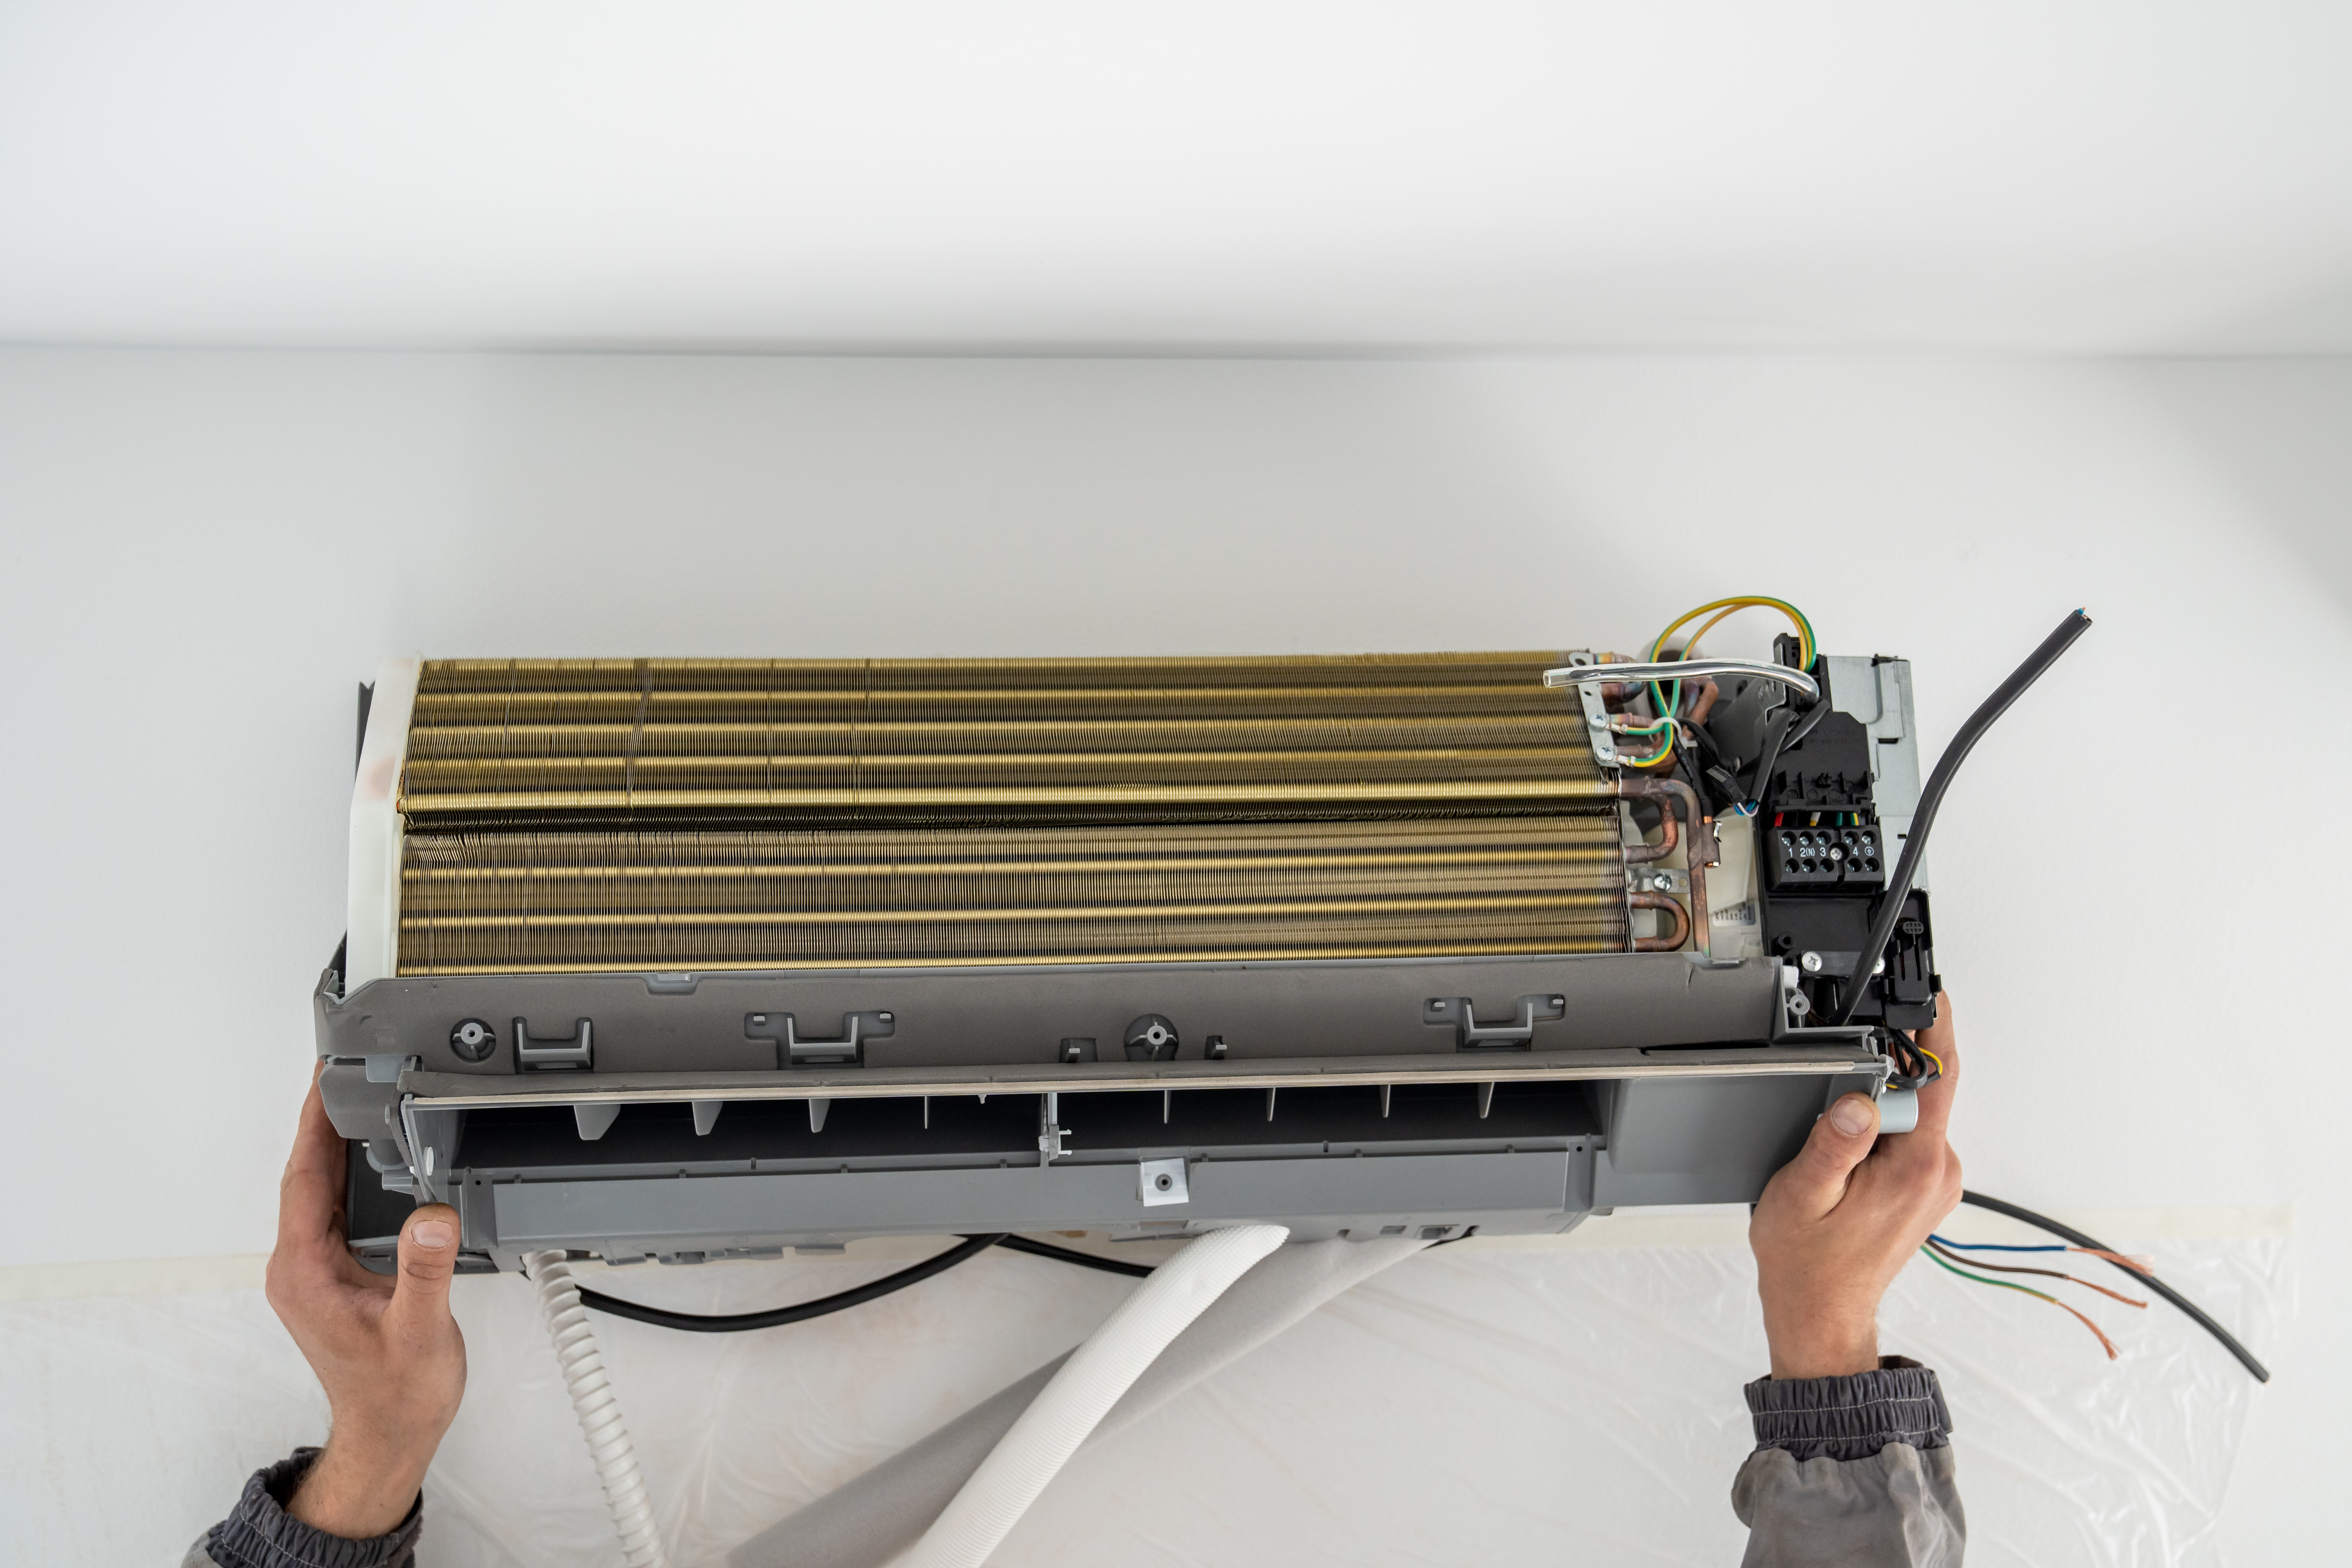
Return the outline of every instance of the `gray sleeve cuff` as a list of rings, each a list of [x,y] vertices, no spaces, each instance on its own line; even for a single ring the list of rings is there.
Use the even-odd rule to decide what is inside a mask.
[[[1790,1380],[1760,1378],[1743,1390],[1753,1418],[1759,1449],[1783,1449],[1800,1461],[1822,1457],[1844,1461],[1872,1458],[1889,1444],[1902,1443],[1923,1451],[1948,1446],[1950,1421],[1935,1372],[1906,1358],[1883,1356],[1878,1369],[1848,1376]]]
[[[286,1515],[284,1506],[320,1450],[301,1447],[289,1458],[252,1475],[230,1516],[205,1534],[190,1554],[190,1562],[209,1562],[220,1568],[413,1568],[415,1546],[422,1527],[421,1497],[394,1531],[369,1540],[354,1540],[330,1534]]]

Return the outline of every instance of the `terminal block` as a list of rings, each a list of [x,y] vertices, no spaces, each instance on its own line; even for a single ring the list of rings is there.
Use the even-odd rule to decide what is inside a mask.
[[[1882,891],[1886,883],[1887,866],[1883,834],[1874,821],[1864,814],[1790,812],[1775,814],[1773,825],[1758,835],[1768,890],[1780,898],[1811,893],[1850,895]]]

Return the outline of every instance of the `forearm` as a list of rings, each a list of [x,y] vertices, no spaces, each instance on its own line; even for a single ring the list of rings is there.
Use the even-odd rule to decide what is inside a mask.
[[[327,1445],[300,1480],[285,1509],[289,1516],[331,1535],[351,1539],[370,1539],[394,1530],[415,1506],[433,1450],[399,1447],[348,1432],[340,1423],[331,1432]]]
[[[294,1511],[298,1500],[318,1478],[340,1487],[331,1471],[321,1478],[319,1467],[326,1458],[318,1450],[307,1448],[251,1476],[231,1515],[207,1531],[189,1551],[182,1568],[413,1568],[415,1546],[422,1526],[421,1500],[413,1486],[388,1526],[362,1537],[328,1528]]]
[[[1752,1531],[1742,1568],[1958,1568],[1965,1543],[1965,1518],[1958,1494],[1946,1408],[1934,1373],[1900,1358],[1886,1358],[1877,1369],[1846,1376],[1759,1380],[1746,1389],[1759,1447],[1741,1468],[1733,1490],[1734,1511]]]

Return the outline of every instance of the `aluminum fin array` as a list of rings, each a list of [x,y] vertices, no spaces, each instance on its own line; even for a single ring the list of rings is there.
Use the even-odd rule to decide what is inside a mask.
[[[1593,763],[1576,694],[1545,690],[1539,674],[1559,654],[1125,660],[748,661],[711,660],[439,661],[425,664],[406,746],[400,970],[405,973],[1332,958],[1617,951],[1625,943],[1624,886],[1611,788]]]

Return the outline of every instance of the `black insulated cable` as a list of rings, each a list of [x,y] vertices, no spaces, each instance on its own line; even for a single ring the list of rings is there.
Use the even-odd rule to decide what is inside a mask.
[[[2264,1365],[2236,1339],[2200,1308],[2155,1276],[2108,1259],[2104,1259],[2140,1285],[2158,1294],[2188,1316],[2223,1346],[2259,1381],[2267,1384],[2271,1376]],[[2112,1253],[2117,1250],[2077,1230],[2018,1205],[1970,1191],[1963,1191],[1962,1203],[2013,1218],[2091,1252]]]
[[[997,1237],[994,1244],[1008,1250],[1133,1278],[1147,1278],[1154,1271],[1152,1266],[1106,1258],[1013,1235]]]
[[[919,1282],[963,1262],[1005,1239],[1001,1234],[971,1237],[940,1254],[869,1283],[824,1298],[769,1310],[737,1314],[711,1315],[679,1312],[625,1300],[581,1287],[579,1298],[585,1306],[635,1321],[686,1331],[725,1332],[753,1331],[803,1321],[860,1305]]]
[[[1763,789],[1798,715],[1794,707],[1784,707],[1769,721],[1750,783],[1747,790],[1748,799],[1760,809]]]
[[[1144,1278],[1154,1272],[1151,1266],[1108,1258],[1009,1234],[967,1236],[957,1247],[870,1283],[811,1301],[760,1312],[716,1315],[687,1313],[628,1301],[581,1287],[578,1293],[583,1305],[635,1321],[688,1331],[729,1332],[764,1329],[806,1321],[860,1305],[926,1279],[994,1247],[1133,1278]]]
[[[1869,965],[1883,958],[1915,879],[1918,861],[1944,795],[1957,771],[1986,731],[2092,624],[2079,608],[2059,625],[2011,676],[1976,710],[1945,750],[1922,793],[1902,851],[1856,963],[1856,971],[1828,1025],[1836,1027],[1849,1023],[1870,984]]]
[[[1760,806],[1763,792],[1773,769],[1782,754],[1801,743],[1832,710],[1829,700],[1817,700],[1810,709],[1800,710],[1792,706],[1782,708],[1769,722],[1748,795],[1749,801]]]

